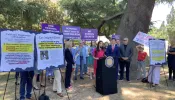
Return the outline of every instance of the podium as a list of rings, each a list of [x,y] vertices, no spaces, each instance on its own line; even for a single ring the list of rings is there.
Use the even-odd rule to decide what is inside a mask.
[[[96,79],[96,92],[101,93],[99,94],[106,95],[113,94],[117,93],[117,87],[116,72],[115,60],[111,57],[113,60],[113,62],[109,61],[109,64],[113,64],[109,67],[107,63],[108,63],[108,58],[110,61],[109,57],[107,58],[102,58],[97,61]]]

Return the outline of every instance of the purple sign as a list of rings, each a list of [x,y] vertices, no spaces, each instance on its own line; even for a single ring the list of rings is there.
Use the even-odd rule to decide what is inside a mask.
[[[74,26],[62,26],[62,30],[64,37],[64,39],[80,39],[80,27]]]
[[[61,26],[52,24],[42,23],[41,27],[42,25],[42,32],[56,32],[56,33],[60,32],[60,27]]]
[[[96,29],[81,29],[81,39],[87,41],[96,41],[97,40],[98,30]]]
[[[113,34],[112,37],[112,38],[119,39],[120,39],[120,35]]]

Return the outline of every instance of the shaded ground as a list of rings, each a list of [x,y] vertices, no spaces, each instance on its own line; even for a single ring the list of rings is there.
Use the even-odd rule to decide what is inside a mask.
[[[129,83],[125,81],[119,81],[118,84],[118,93],[116,94],[111,95],[107,96],[103,96],[97,93],[94,88],[93,85],[93,81],[91,80],[87,77],[83,81],[81,80],[74,81],[73,87],[74,89],[75,90],[71,93],[69,93],[70,99],[71,100],[175,100],[175,82],[171,81],[168,81],[169,86],[167,88],[164,76],[164,74],[161,75],[161,80],[160,85],[154,88],[150,88],[150,86],[149,84],[145,84],[138,81],[135,81],[135,75],[133,73],[136,72],[131,73],[131,74],[131,82]],[[15,81],[14,79],[10,79],[9,82],[6,93],[5,100],[14,100],[15,94],[14,96],[15,86]],[[48,83],[47,84],[46,92],[49,96],[51,100],[68,100],[65,89],[63,88],[64,97],[62,98],[58,97],[55,93],[52,92],[52,84]],[[2,98],[6,81],[7,75],[7,73],[0,73],[0,100],[2,100]],[[14,78],[14,73],[11,73],[10,78]],[[35,91],[38,97],[38,95],[39,91]],[[19,89],[19,85],[17,90],[18,91]],[[42,94],[43,90],[43,88],[41,91]]]

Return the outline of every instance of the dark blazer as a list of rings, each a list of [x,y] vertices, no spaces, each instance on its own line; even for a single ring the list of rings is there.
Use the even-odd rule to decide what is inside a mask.
[[[131,61],[131,59],[133,55],[133,51],[132,47],[128,44],[126,48],[126,51],[124,45],[122,45],[124,44],[120,45],[120,57],[128,57],[128,60],[126,61]]]
[[[112,45],[109,45],[106,50],[106,56],[111,56],[115,58],[118,58],[119,56],[119,49],[117,45],[116,44],[113,52],[112,49]]]
[[[70,65],[74,64],[73,56],[70,50],[69,49],[65,49],[65,59],[68,65],[69,63],[69,65],[72,64]]]

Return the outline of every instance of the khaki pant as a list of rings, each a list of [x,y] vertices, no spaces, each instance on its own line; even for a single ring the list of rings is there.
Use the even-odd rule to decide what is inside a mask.
[[[53,86],[53,91],[57,91],[57,93],[61,93],[62,92],[61,79],[61,74],[59,69],[55,69],[57,70],[54,70],[54,74],[55,76]]]

